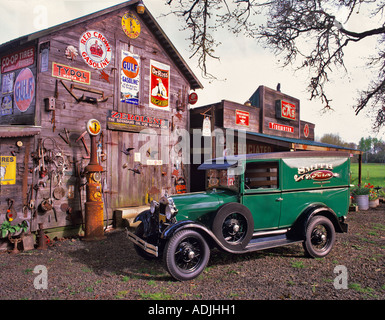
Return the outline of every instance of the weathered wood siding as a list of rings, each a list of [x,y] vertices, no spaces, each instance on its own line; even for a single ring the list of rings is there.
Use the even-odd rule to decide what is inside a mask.
[[[38,223],[43,222],[45,228],[72,225],[81,222],[85,196],[84,177],[79,175],[88,163],[87,152],[81,140],[75,141],[85,132],[87,120],[94,118],[100,121],[103,135],[97,138],[101,148],[105,154],[101,162],[104,169],[103,180],[105,207],[110,219],[114,208],[147,204],[150,198],[158,198],[162,192],[167,190],[170,194],[175,193],[175,180],[179,177],[184,177],[188,186],[189,170],[187,163],[180,162],[181,156],[171,156],[179,134],[189,130],[188,95],[190,91],[190,84],[139,15],[134,13],[141,25],[141,33],[137,39],[129,39],[123,31],[121,23],[123,15],[132,9],[128,7],[101,16],[72,25],[39,38],[36,49],[36,125],[41,126],[41,134],[31,139],[31,150],[36,152],[39,137],[43,147],[53,159],[47,159],[45,164],[54,177],[50,180],[48,176],[39,177],[39,170],[35,171],[36,163],[29,157],[28,164],[31,170],[28,179],[28,189],[33,183],[39,186],[36,202],[37,206],[45,199],[52,198],[52,190],[59,185],[65,192],[61,199],[53,199],[53,205],[56,210],[56,219],[51,211],[41,214],[36,214],[32,229],[36,230]],[[143,136],[142,142],[138,132],[131,132],[111,130],[107,129],[107,115],[110,110],[139,115],[168,119],[168,128],[163,130],[163,139],[158,135],[154,135],[159,154],[150,157],[140,148],[148,142],[151,136]],[[91,84],[77,84],[85,87],[102,91],[105,97],[109,96],[108,101],[95,104],[76,101],[67,91],[61,82],[70,87],[72,82],[52,77],[53,62],[91,72]],[[109,81],[102,77],[101,70],[91,69],[80,56],[79,39],[86,30],[97,30],[106,37],[112,49],[112,60],[103,71],[108,76]],[[140,98],[138,106],[120,102],[120,79],[122,50],[129,51],[140,56]],[[166,111],[149,108],[150,64],[151,59],[170,66],[170,110]],[[22,209],[20,193],[24,169],[23,154],[17,157],[18,165],[17,185],[13,186],[1,187],[0,209],[5,210],[7,193],[17,194],[18,211]],[[49,57],[48,70],[41,72],[41,48],[49,44]],[[65,160],[65,169],[61,180],[54,162],[56,155],[61,155]],[[56,96],[55,111],[45,111],[44,99]],[[79,50],[76,58],[72,60],[66,57],[65,53],[67,46],[72,46]],[[8,146],[10,142],[2,138],[0,154],[9,154]],[[73,94],[101,98],[97,94],[73,90]],[[147,165],[147,159],[163,160],[162,165]],[[134,161],[134,154],[141,152],[141,165]],[[90,149],[90,135],[84,134],[84,141]],[[134,148],[129,155],[122,153],[127,148]],[[69,145],[64,140],[66,129],[68,133]],[[139,174],[128,169],[139,169]],[[160,135],[160,129],[155,129],[156,133]]]

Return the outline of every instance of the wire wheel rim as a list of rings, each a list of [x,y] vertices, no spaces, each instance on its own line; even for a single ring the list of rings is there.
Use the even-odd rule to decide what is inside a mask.
[[[326,226],[322,224],[319,224],[314,227],[311,233],[311,243],[314,249],[320,252],[325,251],[327,250],[331,242],[330,232]]]
[[[179,269],[186,273],[190,273],[195,271],[200,265],[202,260],[202,256],[203,246],[199,240],[193,237],[189,237],[182,240],[178,245],[175,251],[174,258],[175,256],[175,263],[178,268]]]

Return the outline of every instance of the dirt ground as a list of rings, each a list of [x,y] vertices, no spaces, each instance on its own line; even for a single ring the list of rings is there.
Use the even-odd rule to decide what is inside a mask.
[[[56,239],[47,250],[34,250],[12,255],[4,251],[0,253],[0,300],[177,300],[338,300],[385,300],[385,203],[378,208],[360,212],[351,212],[348,217],[349,229],[348,234],[337,234],[337,241],[331,253],[324,259],[314,259],[305,257],[302,245],[299,244],[241,255],[232,255],[216,250],[212,251],[209,263],[203,274],[194,280],[186,282],[175,282],[163,268],[161,261],[146,261],[136,255],[132,243],[128,241],[124,230],[115,230],[108,233],[106,239],[98,242],[86,242],[79,239]],[[48,277],[45,283],[41,277],[45,272]]]

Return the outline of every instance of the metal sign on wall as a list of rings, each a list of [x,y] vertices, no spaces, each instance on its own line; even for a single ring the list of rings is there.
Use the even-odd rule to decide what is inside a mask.
[[[283,100],[277,100],[276,103],[276,118],[280,119],[289,120],[291,121],[296,120],[296,106],[293,104]]]
[[[249,126],[250,113],[245,111],[239,110],[238,109],[235,111],[236,119],[236,124],[238,125]]]
[[[170,80],[170,66],[161,63],[150,59],[150,99],[149,103],[150,107],[162,110],[169,111],[169,102]]]
[[[90,84],[91,77],[91,73],[87,71],[81,69],[75,68],[65,65],[54,62],[52,64],[52,76],[55,77],[80,83],[86,84]]]
[[[35,58],[35,49],[34,47],[30,47],[19,51],[5,56],[1,58],[1,73],[5,73],[8,72],[27,67],[34,64]]]
[[[140,104],[139,103],[140,81],[140,56],[131,53],[127,51],[122,50],[121,78],[121,97],[119,101],[136,105]]]
[[[107,127],[108,129],[124,131],[140,132],[142,130],[147,128],[164,129],[169,129],[169,120],[161,118],[143,115],[139,115],[130,113],[119,112],[110,110],[109,109],[107,117]]]
[[[106,68],[111,61],[112,57],[112,49],[107,39],[103,34],[98,31],[94,30],[90,30],[83,33],[80,38],[79,43],[79,50],[82,57],[86,64],[95,69],[102,69]]]
[[[1,156],[0,154],[0,184],[3,185],[15,184],[16,182],[16,157],[12,156]]]
[[[129,38],[133,39],[137,38],[140,34],[141,30],[140,22],[139,21],[135,16],[135,15],[129,12],[128,12],[123,15],[121,23],[122,24],[122,28],[124,32]]]

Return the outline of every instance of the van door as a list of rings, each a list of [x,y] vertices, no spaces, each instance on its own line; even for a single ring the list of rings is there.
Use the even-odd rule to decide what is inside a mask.
[[[252,213],[254,221],[254,230],[261,230],[278,228],[281,211],[281,202],[282,200],[279,179],[279,161],[265,161],[261,162],[247,162],[243,179],[244,189],[242,197],[242,202]]]

